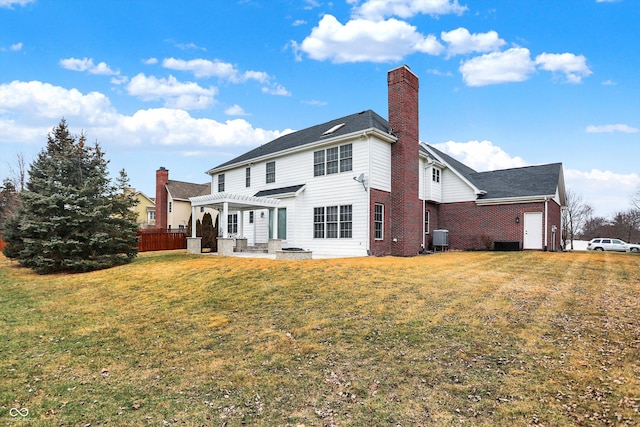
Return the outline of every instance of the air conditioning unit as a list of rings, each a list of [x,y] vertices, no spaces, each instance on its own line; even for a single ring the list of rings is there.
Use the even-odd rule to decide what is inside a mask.
[[[443,249],[449,246],[449,230],[444,230],[440,229],[442,230],[433,230],[433,245],[435,248],[439,248]]]

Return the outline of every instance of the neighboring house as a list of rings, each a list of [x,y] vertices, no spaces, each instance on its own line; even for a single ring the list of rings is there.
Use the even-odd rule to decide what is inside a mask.
[[[172,230],[186,228],[192,212],[191,204],[189,198],[211,193],[211,186],[209,183],[203,184],[197,184],[180,181],[169,180],[169,172],[165,167],[160,167],[156,172],[156,205],[155,218],[156,228]],[[217,217],[217,211],[213,209],[202,206],[196,210],[196,218],[201,220],[206,212],[210,213],[215,224]]]
[[[283,248],[293,247],[311,250],[316,254],[339,256],[388,255],[410,256],[432,246],[433,230],[448,229],[449,249],[486,249],[509,242],[525,249],[560,249],[561,214],[565,192],[561,163],[479,173],[432,147],[419,142],[418,103],[418,79],[406,65],[388,72],[388,121],[369,109],[285,135],[213,168],[207,172],[212,177],[210,193],[190,199],[194,211],[202,207],[212,207],[220,211],[220,228],[222,237],[244,237],[250,246],[280,238]]]
[[[135,192],[135,196],[138,202],[138,203],[134,209],[136,213],[138,226],[143,229],[150,228],[155,228],[155,214],[156,208],[154,199],[149,197],[141,191],[136,191],[132,189]]]

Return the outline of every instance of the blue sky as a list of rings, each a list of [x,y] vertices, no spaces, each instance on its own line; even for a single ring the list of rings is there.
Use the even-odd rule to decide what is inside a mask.
[[[136,188],[154,197],[155,170],[162,165],[170,170],[170,179],[202,183],[210,180],[204,171],[282,134],[370,108],[387,118],[386,72],[405,63],[420,77],[420,137],[479,171],[555,162],[564,163],[566,185],[593,206],[597,215],[607,216],[630,207],[630,195],[640,187],[640,3],[634,0],[492,1],[439,0],[299,0],[179,1],[157,0],[0,0],[0,178],[7,176],[18,152],[31,161],[46,143],[46,135],[64,116],[73,132],[85,131],[90,141],[98,141],[106,152],[113,176],[124,167]]]

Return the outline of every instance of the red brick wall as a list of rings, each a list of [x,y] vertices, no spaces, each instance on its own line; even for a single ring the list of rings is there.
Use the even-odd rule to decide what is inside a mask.
[[[523,243],[524,237],[524,213],[533,212],[543,212],[543,227],[544,221],[545,203],[508,204],[502,205],[478,206],[473,202],[443,204],[438,206],[437,222],[432,221],[432,229],[449,229],[449,248],[461,250],[483,250],[492,249],[494,241],[519,241]],[[548,201],[548,219],[547,223],[548,235],[547,250],[560,250],[560,206],[553,201]],[[558,228],[555,238],[555,249],[552,240],[551,228],[554,223]],[[543,246],[545,245],[543,229],[541,231]],[[516,217],[520,219],[516,224]]]
[[[391,194],[388,192],[374,189],[370,189],[370,234],[369,238],[370,242],[370,255],[376,256],[389,255],[391,254],[390,238],[391,232],[391,224],[389,212],[391,204]],[[383,240],[375,240],[374,213],[374,208],[375,204],[380,204],[384,205]]]
[[[391,147],[391,209],[387,210],[391,220],[390,236],[391,242],[391,254],[397,256],[411,256],[419,253],[422,240],[422,202],[419,198],[419,157],[418,78],[405,65],[388,72],[388,95],[389,125],[398,139]]]
[[[155,201],[156,207],[156,228],[167,229],[168,215],[167,208],[168,210],[168,196],[166,188],[166,185],[168,181],[169,171],[162,167],[156,171],[156,197]]]

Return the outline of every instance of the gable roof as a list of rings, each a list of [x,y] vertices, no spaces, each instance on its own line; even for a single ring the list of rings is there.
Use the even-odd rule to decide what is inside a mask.
[[[364,111],[339,118],[301,130],[284,135],[213,168],[206,172],[210,174],[233,165],[247,163],[257,159],[274,155],[278,153],[305,146],[306,145],[363,131],[369,129],[376,129],[384,133],[389,133],[389,129],[388,122],[372,110]]]
[[[564,183],[562,163],[555,163],[482,172],[478,172],[430,145],[423,145],[421,149],[427,156],[442,161],[451,169],[470,184],[479,195],[478,200],[509,199],[540,197],[554,197],[558,191],[563,204],[564,202]]]
[[[197,184],[180,181],[170,180],[166,183],[166,187],[172,199],[177,200],[183,200],[188,201],[190,197],[202,196],[211,193],[211,186],[209,183],[203,184]]]
[[[562,163],[549,164],[516,168],[476,173],[472,178],[487,193],[479,197],[482,199],[496,199],[530,197],[541,196],[555,196],[561,181],[562,171]]]

